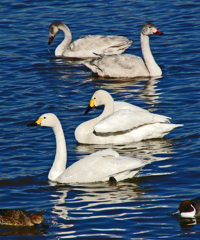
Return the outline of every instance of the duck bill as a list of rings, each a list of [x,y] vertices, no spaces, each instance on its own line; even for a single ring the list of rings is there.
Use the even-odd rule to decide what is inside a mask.
[[[43,118],[38,118],[38,120],[34,122],[27,125],[28,127],[37,126],[41,126],[41,123]]]
[[[49,46],[53,41],[54,37],[52,36],[50,36],[48,43]]]

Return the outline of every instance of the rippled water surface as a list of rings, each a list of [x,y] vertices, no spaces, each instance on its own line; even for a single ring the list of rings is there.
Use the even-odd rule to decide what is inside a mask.
[[[183,1],[179,0],[171,1],[142,0],[138,1],[125,0],[105,1],[101,0],[91,1],[87,0],[83,1],[30,1],[2,0],[0,11],[1,19],[0,26],[1,30],[0,47],[1,52],[0,97],[1,104],[0,111],[1,142],[0,195],[1,208],[22,208],[31,212],[42,211],[48,228],[25,229],[0,228],[0,238],[13,239],[63,239],[67,238],[94,239],[156,239],[161,238],[180,239],[200,239],[200,224],[184,225],[172,213],[176,211],[180,201],[200,196],[200,176],[199,172],[200,138],[199,130],[200,124],[200,85],[199,80],[200,66],[200,4],[197,0]],[[97,150],[107,148],[108,146],[77,145],[74,135],[74,130],[80,123],[100,114],[101,110],[93,110],[88,116],[83,114],[95,89],[107,89],[116,100],[125,100],[156,113],[171,117],[173,123],[182,123],[185,127],[178,128],[162,139],[149,140],[122,146],[110,146],[122,154],[145,160],[150,160],[151,164],[146,165],[135,178],[114,185],[107,183],[73,184],[58,184],[48,181],[48,172],[53,162],[55,151],[55,140],[52,130],[48,128],[29,128],[25,126],[44,113],[53,112],[58,116],[63,126],[68,148],[68,165]],[[55,21],[61,21],[69,26],[74,39],[87,34],[123,35],[134,41],[132,45],[126,52],[141,56],[140,43],[140,29],[146,21],[156,25],[165,35],[151,37],[151,48],[157,62],[163,70],[162,78],[108,79],[95,76],[86,67],[64,59],[55,58],[54,50],[63,37],[63,33],[58,33],[48,52],[49,25]]]

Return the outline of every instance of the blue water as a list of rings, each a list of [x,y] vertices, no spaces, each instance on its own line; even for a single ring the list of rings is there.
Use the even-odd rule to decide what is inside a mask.
[[[136,1],[126,0],[105,1],[101,0],[67,1],[30,1],[2,0],[0,11],[1,20],[0,25],[1,32],[0,45],[1,60],[0,89],[0,123],[1,135],[0,202],[1,208],[21,208],[30,212],[41,211],[49,228],[24,229],[0,228],[0,239],[9,239],[115,239],[157,239],[161,238],[180,239],[200,239],[200,224],[184,225],[171,213],[176,211],[180,201],[200,196],[200,168],[199,164],[200,148],[200,85],[199,81],[200,65],[200,4],[197,0],[183,1],[179,0],[169,1],[144,0]],[[58,33],[48,52],[49,25],[56,20],[68,24],[74,39],[87,34],[123,35],[133,40],[133,44],[126,52],[141,56],[140,43],[140,30],[145,22],[152,22],[166,35],[162,36],[151,36],[151,48],[157,62],[163,70],[163,77],[155,79],[106,79],[93,75],[87,68],[76,63],[54,57],[54,50],[63,37],[63,33]],[[185,127],[178,128],[162,139],[149,140],[122,146],[77,145],[74,135],[75,128],[81,123],[100,114],[100,110],[94,110],[86,116],[83,115],[94,91],[101,88],[109,91],[116,100],[125,100],[156,113],[171,117],[173,123],[182,123]],[[52,130],[48,128],[27,128],[27,124],[35,120],[42,114],[48,112],[53,112],[59,117],[64,129],[68,150],[68,165],[97,150],[112,147],[121,154],[152,161],[139,172],[136,178],[113,185],[107,183],[73,184],[58,184],[47,181],[48,172],[54,160],[55,148],[55,140]]]

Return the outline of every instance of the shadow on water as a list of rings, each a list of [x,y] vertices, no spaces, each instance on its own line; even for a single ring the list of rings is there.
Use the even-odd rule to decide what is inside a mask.
[[[39,227],[28,227],[22,228],[18,227],[14,227],[0,226],[0,236],[15,236],[20,235],[24,236],[22,235],[31,236],[38,235],[42,235],[46,233],[47,233],[46,230],[49,227],[43,227],[45,228]]]
[[[157,139],[141,141],[141,142],[132,143],[125,145],[115,145],[111,144],[105,145],[89,145],[77,144],[76,148],[76,152],[79,153],[87,153],[87,154],[96,152],[97,150],[101,150],[107,148],[112,148],[118,152],[119,154],[124,155],[131,157],[137,158],[143,160],[147,160],[151,162],[165,160],[169,158],[168,154],[173,152],[173,141],[169,139],[163,138],[161,139]]]

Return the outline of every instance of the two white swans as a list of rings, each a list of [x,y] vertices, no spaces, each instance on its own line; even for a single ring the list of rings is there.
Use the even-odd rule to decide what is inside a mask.
[[[124,77],[128,78],[141,77],[153,77],[162,75],[162,71],[155,61],[150,49],[149,40],[149,35],[153,34],[162,35],[162,34],[154,25],[150,23],[146,23],[142,28],[140,37],[141,41],[141,45],[142,53],[144,60],[141,57],[129,54],[102,56],[99,58],[94,60],[83,62],[83,64],[89,68],[93,72],[103,77]]]
[[[87,35],[82,37],[71,43],[72,39],[72,35],[69,28],[64,24],[60,22],[55,22],[50,25],[49,30],[49,36],[50,36],[48,44],[52,44],[51,43],[58,32],[61,30],[63,31],[65,36],[63,41],[58,45],[55,51],[55,56],[61,56],[71,58],[91,58],[89,57],[95,58],[99,56],[96,54],[102,54],[106,55],[111,54],[120,54],[124,52],[132,43],[128,38],[121,36],[109,35],[111,36],[95,35]]]
[[[92,154],[76,162],[66,169],[67,157],[67,152],[65,139],[63,131],[61,124],[59,120],[55,115],[51,113],[47,113],[42,115],[37,121],[27,126],[42,126],[51,127],[54,132],[56,140],[56,152],[55,159],[48,176],[48,180],[56,181],[60,183],[87,182],[108,181],[113,176],[117,181],[129,178],[131,178],[137,174],[138,172],[145,164],[141,161],[137,159],[129,157],[121,156],[115,151],[111,149],[102,150]]]
[[[101,90],[97,90],[92,97],[90,104],[85,114],[97,106],[104,105],[104,110],[100,116],[85,122],[81,124],[76,128],[75,133],[75,137],[78,142],[84,144],[124,144],[133,142],[137,142],[142,140],[154,138],[161,138],[170,132],[175,128],[183,125],[180,124],[171,124],[168,117],[148,112],[148,111],[134,105],[124,102],[114,101],[111,95],[107,91]]]

